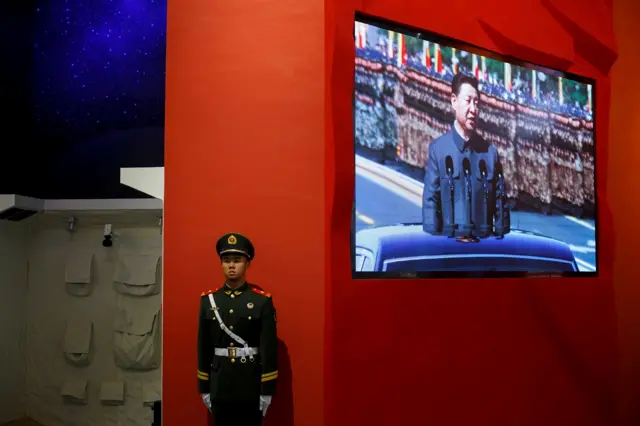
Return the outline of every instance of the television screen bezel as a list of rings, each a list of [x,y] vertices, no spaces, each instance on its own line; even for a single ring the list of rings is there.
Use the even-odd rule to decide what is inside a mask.
[[[362,12],[356,11],[354,15],[354,25],[352,29],[355,41],[355,23],[362,23],[427,41],[444,45],[517,66],[543,72],[552,76],[561,77],[592,86],[593,146],[594,168],[594,188],[596,195],[593,207],[594,211],[595,235],[595,271],[578,271],[557,273],[551,272],[493,271],[418,271],[396,272],[381,271],[377,272],[364,272],[355,270],[356,244],[355,238],[356,232],[356,210],[355,189],[356,173],[353,177],[354,198],[352,206],[350,249],[352,278],[368,280],[375,279],[417,279],[440,278],[592,278],[599,277],[600,270],[599,239],[600,230],[598,216],[598,209],[599,203],[597,197],[598,184],[597,147],[597,82],[595,78],[564,71],[534,63],[512,56],[503,54],[466,42],[447,36],[430,31]],[[355,141],[355,86],[352,94],[352,144],[353,166],[355,170],[356,145]],[[353,72],[353,80],[355,85],[355,66]]]

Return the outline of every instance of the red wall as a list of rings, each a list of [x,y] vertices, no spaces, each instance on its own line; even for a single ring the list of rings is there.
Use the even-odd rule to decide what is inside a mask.
[[[610,65],[617,59],[609,0],[553,0],[553,7],[534,0],[519,2],[484,1],[398,2],[390,0],[237,0],[230,2],[185,0],[169,3],[168,17],[165,221],[165,252],[163,410],[165,426],[204,425],[206,413],[196,393],[195,328],[199,293],[222,284],[214,249],[216,237],[233,229],[248,234],[256,244],[257,256],[249,277],[274,294],[284,347],[281,388],[266,425],[307,426],[375,425],[426,422],[439,425],[611,425],[615,412],[616,330],[612,276],[619,245],[608,200]],[[353,68],[353,11],[359,10],[445,34],[503,53],[597,78],[597,143],[600,251],[600,279],[549,280],[351,281],[349,265],[349,240],[353,174],[351,97]]]
[[[640,40],[640,3],[636,0],[614,0],[614,20],[616,37],[618,44],[619,57],[611,73],[611,102],[609,175],[606,183],[610,194],[609,200],[615,217],[617,247],[614,271],[617,309],[619,321],[620,351],[619,426],[634,426],[640,424],[640,315],[638,315],[640,303],[640,289],[638,275],[638,260],[637,237],[640,232],[640,223],[637,219],[637,213],[640,209],[640,197],[629,194],[629,179],[637,181],[633,173],[640,162],[640,87],[637,83],[640,66],[640,50],[637,40]]]
[[[616,331],[612,276],[614,251],[602,247],[612,247],[612,215],[607,204],[608,133],[610,86],[607,75],[616,55],[611,12],[607,4],[594,0],[587,2],[553,1],[553,8],[536,1],[512,2],[486,1],[417,2],[329,0],[326,14],[327,48],[326,62],[329,108],[326,142],[335,152],[326,172],[333,180],[329,266],[331,338],[327,342],[328,364],[326,368],[327,425],[433,424],[438,425],[588,425],[611,426],[615,415]],[[354,55],[352,32],[354,10],[425,28],[506,54],[597,78],[597,146],[601,279],[505,280],[354,281],[349,278],[349,229],[353,187],[342,183],[353,181],[351,97]]]
[[[264,425],[292,426],[294,417],[297,425],[318,426],[323,425],[323,343],[325,274],[324,269],[324,154],[322,1],[276,0],[235,0],[231,1],[185,0],[168,2],[165,223],[165,285],[163,307],[163,424],[168,426],[205,425],[206,411],[196,391],[196,326],[200,292],[219,287],[224,282],[215,250],[216,239],[225,232],[239,232],[248,236],[256,247],[256,256],[248,278],[271,293],[277,309],[281,341],[279,393]]]

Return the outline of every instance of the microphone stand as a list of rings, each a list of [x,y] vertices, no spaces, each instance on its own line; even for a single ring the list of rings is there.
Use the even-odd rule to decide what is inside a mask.
[[[483,190],[484,194],[483,201],[483,219],[482,223],[480,227],[480,232],[482,237],[487,237],[489,234],[488,215],[488,211],[489,191],[486,171],[482,171]]]
[[[504,236],[504,228],[503,224],[504,218],[503,208],[504,202],[504,188],[503,184],[504,184],[503,178],[499,174],[498,181],[498,212],[501,226],[499,227],[498,232],[499,236],[502,237]]]
[[[466,199],[466,203],[464,215],[464,226],[463,233],[465,237],[471,236],[472,232],[471,216],[472,196],[472,183],[470,174],[470,170],[465,170],[465,179],[466,189],[465,193]]]
[[[504,235],[510,232],[510,213],[509,208],[505,206],[506,198],[506,194],[504,180],[504,176],[499,172],[498,177],[497,199],[496,199],[498,214],[495,225],[496,233],[500,237],[504,237]]]
[[[451,237],[455,235],[455,228],[456,230],[455,221],[455,217],[454,210],[455,206],[454,197],[455,192],[453,176],[453,172],[451,168],[447,168],[447,175],[449,180],[450,198],[449,221],[451,228],[448,236]]]

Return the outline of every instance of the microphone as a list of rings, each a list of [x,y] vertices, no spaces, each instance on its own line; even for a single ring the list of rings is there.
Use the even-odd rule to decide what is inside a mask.
[[[483,198],[483,216],[482,221],[479,228],[480,237],[486,237],[490,234],[491,228],[488,223],[489,216],[488,212],[489,198],[490,194],[489,192],[488,173],[486,163],[484,159],[479,160],[479,167],[483,188],[484,197]]]
[[[447,178],[447,184],[443,189],[443,199],[447,200],[446,207],[447,212],[445,220],[445,206],[443,202],[443,234],[451,237],[455,235],[455,229],[458,227],[455,225],[454,214],[455,205],[454,198],[455,193],[454,180],[454,169],[452,156],[445,156],[445,167]],[[448,185],[448,188],[445,187]]]
[[[453,172],[453,161],[451,156],[446,156],[445,160],[445,164],[447,175],[452,176]]]
[[[464,208],[463,223],[460,228],[459,236],[468,237],[472,236],[473,227],[471,218],[472,204],[472,192],[471,169],[470,159],[465,157],[462,164],[465,184],[465,201]]]
[[[487,169],[485,160],[483,159],[482,158],[479,162],[479,167],[481,175],[483,178],[486,177],[487,173]]]
[[[500,237],[501,237],[510,232],[510,211],[506,203],[506,194],[503,169],[501,163],[496,163],[497,187],[496,205],[497,215],[495,222],[495,233]]]

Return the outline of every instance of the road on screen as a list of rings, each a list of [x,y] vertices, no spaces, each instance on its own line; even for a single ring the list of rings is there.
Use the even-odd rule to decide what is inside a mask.
[[[381,165],[360,156],[356,156],[356,231],[378,225],[390,225],[400,223],[419,223],[422,219],[421,211],[422,201],[422,183],[387,167]],[[536,212],[512,211],[511,216],[511,227],[526,230],[561,240],[568,244],[573,252],[581,271],[596,271],[595,223],[591,220],[580,219],[560,214],[548,216]]]

